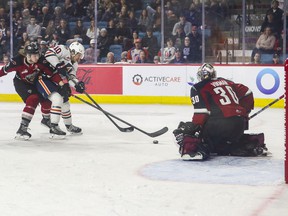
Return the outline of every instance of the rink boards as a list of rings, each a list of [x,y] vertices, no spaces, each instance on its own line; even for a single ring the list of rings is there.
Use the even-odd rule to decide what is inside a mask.
[[[101,65],[80,65],[78,72],[78,78],[85,82],[88,93],[92,95],[99,103],[114,103],[123,104],[127,103],[134,104],[190,104],[190,89],[193,84],[197,83],[197,70],[200,65],[155,65],[151,64],[145,65]],[[253,91],[255,99],[255,106],[261,107],[266,105],[283,94],[284,94],[284,70],[283,66],[257,65],[258,66],[248,65],[214,65],[218,76],[223,77],[238,83],[242,83],[246,85]],[[10,102],[12,101],[21,101],[14,89],[13,82],[14,73],[12,73],[0,78],[0,101]],[[281,101],[275,104],[274,107],[284,107],[284,103],[282,99]],[[74,99],[71,99],[72,102],[79,102]]]

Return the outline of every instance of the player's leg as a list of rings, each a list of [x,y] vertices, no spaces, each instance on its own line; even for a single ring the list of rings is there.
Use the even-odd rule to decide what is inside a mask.
[[[13,81],[14,83],[15,89],[18,94],[21,98],[25,104],[25,106],[22,112],[20,126],[16,133],[16,137],[15,138],[27,140],[31,137],[31,135],[28,131],[28,127],[34,115],[36,109],[39,102],[39,96],[37,91],[35,87],[24,82],[15,77]]]
[[[63,97],[57,92],[58,88],[59,87],[49,80],[45,79],[41,79],[36,82],[37,89],[41,94],[44,98],[48,98],[51,101],[50,118],[51,123],[50,132],[52,138],[56,135],[62,137],[66,135],[66,133],[60,129],[59,124],[61,114],[61,110],[63,105]]]
[[[40,99],[41,109],[42,117],[43,117],[41,121],[41,124],[46,127],[50,129],[51,125],[50,116],[50,112],[51,104],[52,104],[50,100],[46,99],[42,99],[41,101]]]
[[[65,102],[63,103],[62,110],[62,115],[63,121],[66,127],[67,131],[71,133],[72,134],[82,134],[82,129],[72,124],[72,115],[71,115],[69,99],[64,99]]]

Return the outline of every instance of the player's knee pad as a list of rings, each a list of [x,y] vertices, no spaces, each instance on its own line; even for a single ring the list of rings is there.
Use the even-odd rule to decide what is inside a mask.
[[[264,137],[264,133],[259,133],[257,134],[243,134],[240,139],[240,143],[247,144],[252,144],[260,146],[264,145],[265,138]]]

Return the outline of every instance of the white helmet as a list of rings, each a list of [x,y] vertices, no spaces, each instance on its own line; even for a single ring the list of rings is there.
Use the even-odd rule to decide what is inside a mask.
[[[69,49],[72,55],[75,55],[79,53],[81,54],[81,57],[79,58],[83,59],[84,58],[84,54],[85,50],[83,45],[81,43],[77,42],[74,42],[70,44]]]
[[[216,71],[212,65],[207,63],[204,63],[203,65],[199,67],[197,73],[197,77],[198,81],[203,81],[201,80],[215,78],[216,76]]]

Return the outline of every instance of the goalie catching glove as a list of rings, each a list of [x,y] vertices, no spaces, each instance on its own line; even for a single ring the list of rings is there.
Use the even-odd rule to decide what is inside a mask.
[[[81,81],[76,84],[75,85],[75,90],[79,93],[84,93],[85,89],[85,83],[82,81]]]
[[[70,63],[65,64],[65,62],[63,61],[59,63],[56,65],[56,68],[58,73],[64,76],[67,76],[71,71],[73,67]]]

